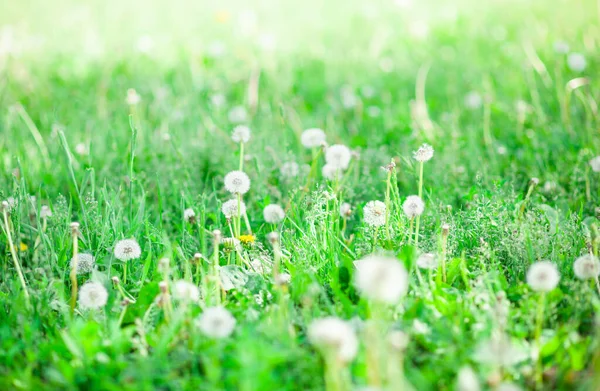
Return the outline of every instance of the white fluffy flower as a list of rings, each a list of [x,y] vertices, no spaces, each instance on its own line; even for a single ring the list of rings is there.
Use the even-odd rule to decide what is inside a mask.
[[[315,148],[320,146],[326,143],[326,137],[325,133],[322,129],[318,128],[310,128],[305,130],[304,130],[301,136],[301,142],[304,147],[309,148]]]
[[[131,88],[127,90],[126,103],[131,106],[139,104],[141,102],[141,98],[140,96],[135,89]]]
[[[331,164],[325,164],[322,168],[322,174],[324,178],[331,180],[338,178],[342,175],[342,170],[341,168]]]
[[[141,255],[141,249],[139,243],[134,239],[125,239],[116,243],[114,250],[114,254],[116,258],[122,261],[126,261],[139,258]]]
[[[413,152],[413,155],[414,159],[420,162],[424,162],[428,161],[432,158],[434,154],[434,150],[433,147],[427,144],[423,144],[417,151]]]
[[[183,214],[184,216],[184,220],[189,221],[191,221],[196,216],[194,210],[190,208],[186,208],[188,209],[185,209]]]
[[[559,271],[554,263],[547,261],[541,261],[531,265],[527,273],[526,279],[528,284],[532,290],[540,292],[548,292],[554,289],[558,285],[560,278]]]
[[[408,275],[406,270],[399,260],[392,258],[373,255],[370,255],[362,259],[354,262],[357,269],[355,277],[355,284],[357,288],[366,299],[394,304],[403,296],[407,293],[408,287]]]
[[[474,358],[478,363],[483,364],[503,366],[511,366],[527,359],[528,357],[527,351],[521,346],[514,343],[509,336],[499,333],[495,333],[489,340],[481,342],[477,347],[475,353]]]
[[[233,194],[244,194],[249,191],[251,182],[247,174],[241,171],[231,171],[226,175],[224,179],[225,189],[229,192]]]
[[[40,218],[48,218],[52,216],[52,212],[50,208],[46,205],[43,205],[40,210]]]
[[[588,279],[593,279],[600,275],[600,260],[596,257],[590,254],[585,254],[575,260],[573,267],[576,277],[583,280]]]
[[[413,218],[422,214],[424,210],[424,206],[425,206],[423,201],[418,195],[412,195],[407,197],[403,204],[403,210],[405,214],[408,218]]]
[[[587,65],[587,63],[586,59],[584,55],[580,53],[572,53],[568,55],[567,60],[567,64],[570,70],[574,71],[575,72],[580,72],[584,71]]]
[[[476,373],[474,371],[470,366],[464,366],[459,370],[457,378],[457,384],[456,391],[480,391],[481,389],[480,383]]]
[[[226,102],[226,96],[221,93],[215,93],[211,95],[210,94],[209,100],[210,98],[211,105],[217,108],[222,107]]]
[[[221,209],[226,218],[230,219],[238,216],[238,199],[231,199],[222,204]],[[246,212],[246,207],[244,202],[240,200],[239,205],[240,210],[239,215],[244,215]]]
[[[298,176],[299,172],[299,167],[298,163],[294,162],[284,162],[280,168],[280,173],[282,177],[287,178],[292,178]]]
[[[87,155],[88,154],[88,150],[86,145],[83,143],[77,143],[75,147],[75,151],[78,155],[83,156]]]
[[[590,160],[589,163],[591,167],[594,172],[600,172],[600,156],[597,156]]]
[[[339,212],[342,217],[349,217],[352,211],[351,206],[349,203],[343,203],[340,205],[340,209]],[[384,205],[385,207],[385,204]]]
[[[279,286],[285,285],[289,285],[291,281],[291,275],[288,273],[280,273],[276,275],[274,279],[275,284]]]
[[[202,333],[211,338],[220,339],[229,337],[234,331],[236,323],[235,319],[228,310],[222,307],[210,307],[205,309],[203,313],[197,318],[196,323],[197,327],[201,330]]]
[[[369,201],[363,209],[364,220],[368,225],[372,226],[377,227],[381,226],[385,224],[386,216],[386,207],[385,203],[375,200],[377,201]]]
[[[559,54],[565,54],[569,52],[570,48],[568,43],[564,41],[556,41],[553,46],[554,47],[554,51]]]
[[[89,281],[82,285],[79,291],[79,307],[82,309],[94,309],[103,307],[106,305],[108,297],[108,293],[105,287],[101,283]]]
[[[495,391],[522,391],[522,388],[518,385],[514,383],[510,382],[503,382],[496,387]]]
[[[464,101],[465,106],[469,109],[474,110],[480,108],[483,102],[482,96],[477,92],[475,91],[471,91],[465,96]]]
[[[247,114],[247,110],[242,106],[235,106],[229,111],[228,116],[229,121],[233,123],[241,123],[246,121],[248,116]]]
[[[438,266],[438,260],[436,255],[432,253],[422,253],[417,259],[416,263],[419,268],[426,269],[436,269]]]
[[[285,213],[281,206],[277,204],[269,204],[264,208],[263,213],[264,218],[267,223],[276,224],[282,221],[285,217]]]
[[[349,363],[356,357],[358,350],[358,339],[352,327],[347,322],[335,317],[327,317],[319,319],[313,320],[308,329],[307,335],[310,342],[326,356],[333,353],[338,360],[343,363]]]
[[[179,280],[174,283],[173,288],[173,295],[175,299],[183,301],[192,302],[198,302],[200,298],[200,292],[197,286],[190,282],[185,280]]]
[[[344,170],[348,168],[352,155],[352,153],[349,148],[344,145],[339,144],[335,144],[327,148],[325,152],[325,159],[326,163],[333,166]]]
[[[418,319],[414,319],[412,326],[413,330],[416,334],[420,334],[425,335],[430,333],[431,331],[430,327],[426,324],[428,323],[423,322]]]
[[[95,259],[92,254],[84,253],[79,253],[77,256],[77,274],[85,274],[89,273],[94,269],[95,263]],[[74,256],[70,262],[70,267],[73,268],[74,266]]]
[[[251,135],[251,131],[249,127],[245,125],[237,125],[233,130],[231,137],[234,142],[239,143],[247,143],[250,139]]]

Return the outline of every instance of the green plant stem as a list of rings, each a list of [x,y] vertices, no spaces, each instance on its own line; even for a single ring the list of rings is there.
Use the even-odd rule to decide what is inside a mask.
[[[391,182],[392,173],[393,169],[389,169],[388,171],[387,180],[385,200],[386,211],[385,220],[385,224],[388,242],[391,246],[390,220],[390,212],[391,202],[390,201]]]
[[[29,293],[27,287],[21,267],[18,259],[17,254],[12,237],[8,218],[8,212],[4,207],[3,213],[5,234],[6,234],[12,259],[20,281],[28,307],[31,305]]]
[[[545,291],[539,294],[536,316],[535,336],[534,334],[536,348],[538,351],[538,355],[536,359],[535,368],[535,376],[536,390],[542,390],[543,386],[543,371],[541,355],[541,334],[543,325],[545,301]]]
[[[78,263],[78,237],[76,232],[73,232],[72,236],[73,246],[73,263],[71,267],[70,275],[71,285],[71,296],[70,309],[72,315],[76,306],[78,291],[77,275]]]

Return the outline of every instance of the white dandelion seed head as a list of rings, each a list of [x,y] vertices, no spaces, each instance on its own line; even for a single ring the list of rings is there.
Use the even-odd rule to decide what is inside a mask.
[[[481,364],[507,366],[511,366],[516,364],[529,358],[528,352],[521,346],[514,343],[508,335],[496,332],[492,335],[490,339],[482,342],[476,347],[474,359]]]
[[[238,216],[238,199],[232,199],[223,203],[221,209],[222,212],[228,220],[229,219]],[[246,212],[246,206],[244,202],[240,200],[239,205],[239,215],[244,215]]]
[[[141,97],[137,92],[135,89],[131,88],[127,90],[126,101],[127,104],[133,106],[139,104],[141,101]]]
[[[48,218],[52,216],[53,215],[51,210],[47,205],[43,205],[40,210],[40,218]]]
[[[280,205],[276,204],[270,204],[265,207],[263,211],[264,220],[268,223],[272,224],[276,224],[282,221],[285,217],[285,213],[283,209]]]
[[[518,385],[514,383],[510,382],[503,382],[496,387],[495,391],[522,391],[522,388]]]
[[[339,144],[335,144],[327,148],[325,152],[325,160],[327,164],[332,165],[345,171],[348,167],[352,156],[352,153],[350,149],[344,145]]]
[[[184,220],[189,221],[193,219],[196,215],[193,209],[192,208],[188,208],[186,209],[185,209],[183,214]]]
[[[211,94],[209,98],[210,100],[211,105],[217,108],[219,108],[225,105],[226,101],[226,96],[221,93],[213,93],[215,94]]]
[[[403,210],[405,214],[408,218],[413,218],[421,215],[424,211],[425,206],[423,201],[418,195],[412,195],[407,197],[403,204]]]
[[[423,144],[417,151],[413,152],[413,155],[414,159],[420,162],[424,162],[428,161],[432,158],[434,154],[434,150],[433,147],[427,144]]]
[[[580,72],[584,71],[587,65],[587,63],[586,59],[584,55],[580,53],[570,53],[567,58],[567,64],[570,70],[574,71],[575,72]]]
[[[200,298],[200,292],[198,287],[194,284],[188,281],[184,280],[177,280],[173,285],[172,291],[173,297],[177,300],[189,302],[198,302]]]
[[[234,106],[228,113],[228,118],[230,122],[235,123],[241,123],[247,121],[248,117],[247,111],[245,107],[241,106]]]
[[[114,254],[116,258],[122,261],[127,261],[140,258],[141,254],[141,250],[140,246],[136,240],[132,238],[133,239],[127,239],[121,240],[117,242],[114,248]]]
[[[289,285],[291,281],[291,275],[288,273],[280,273],[275,276],[274,281],[276,285],[281,286],[285,285]]]
[[[430,333],[431,331],[430,327],[424,322],[420,321],[419,319],[415,319],[413,322],[412,326],[413,330],[416,334],[420,334],[425,335]]]
[[[339,211],[340,215],[344,217],[348,217],[350,216],[352,212],[352,208],[350,204],[348,203],[343,203],[340,205],[340,209]]]
[[[95,265],[95,259],[93,255],[88,253],[78,253],[77,256],[77,274],[85,274],[89,273],[94,269]],[[73,268],[75,263],[75,258],[73,257],[70,262],[70,267]]]
[[[322,173],[323,177],[330,180],[334,180],[337,178],[341,177],[342,173],[343,173],[341,168],[331,164],[325,164],[322,168]]]
[[[326,143],[326,134],[322,129],[318,128],[311,128],[304,130],[301,136],[301,142],[304,147],[309,148],[316,148],[321,146]]]
[[[370,300],[392,304],[397,303],[400,298],[407,294],[408,288],[408,274],[405,268],[400,261],[394,258],[370,255],[362,259],[354,262],[357,269],[355,276],[355,285],[364,297]]]
[[[86,144],[82,143],[78,143],[75,147],[75,151],[78,155],[83,156],[84,156],[88,154],[88,150]]]
[[[224,179],[225,189],[229,192],[233,194],[244,194],[248,192],[250,188],[251,181],[247,174],[241,171],[231,171],[226,175]]]
[[[600,156],[596,156],[589,161],[589,163],[592,169],[592,171],[596,172],[600,172]]]
[[[363,209],[364,221],[369,225],[375,227],[379,227],[385,225],[386,215],[386,204],[380,201],[376,200],[374,201],[369,201]]]
[[[251,131],[249,127],[245,125],[238,125],[233,129],[231,137],[234,142],[239,143],[247,143],[250,139],[251,135]]]
[[[327,317],[319,319],[313,320],[308,328],[307,335],[310,342],[325,355],[333,353],[338,360],[343,363],[349,363],[356,357],[358,350],[358,339],[354,330],[349,323],[335,317]]]
[[[570,47],[568,43],[564,41],[556,41],[553,46],[555,52],[559,54],[566,54],[570,51]]]
[[[575,260],[573,267],[576,277],[583,280],[589,279],[593,279],[600,275],[600,260],[596,256],[589,254],[585,254]]]
[[[407,334],[402,331],[398,330],[394,330],[389,333],[388,338],[388,342],[393,349],[397,351],[404,351],[407,347],[409,343],[409,338]]]
[[[423,253],[418,257],[416,262],[418,267],[424,269],[436,269],[438,266],[438,259],[436,255],[432,253]]]
[[[548,292],[556,288],[560,280],[560,274],[555,264],[548,261],[540,261],[531,265],[527,273],[526,279],[528,284],[532,290],[540,292]]]
[[[464,366],[459,370],[457,378],[457,382],[456,387],[457,391],[480,391],[481,389],[480,383],[476,373],[470,366]]]
[[[477,109],[481,107],[483,103],[483,99],[481,95],[477,92],[475,91],[471,91],[465,96],[464,101],[465,106],[469,109],[473,110]]]
[[[195,323],[202,333],[211,338],[218,339],[223,339],[229,337],[234,331],[236,324],[236,320],[228,310],[222,307],[210,307],[205,309],[203,313],[199,315]]]
[[[79,291],[79,298],[78,302],[81,309],[95,309],[104,307],[106,305],[108,298],[108,293],[104,285],[98,282],[89,281],[82,285]]]
[[[290,178],[297,177],[299,174],[300,169],[298,163],[294,162],[284,162],[280,168],[280,173],[282,177],[286,178]]]

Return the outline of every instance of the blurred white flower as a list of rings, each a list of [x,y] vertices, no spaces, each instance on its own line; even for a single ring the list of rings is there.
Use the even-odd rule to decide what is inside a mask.
[[[141,98],[140,96],[135,89],[131,88],[127,90],[126,103],[131,106],[137,105],[141,102]]]
[[[271,204],[264,207],[263,216],[266,222],[272,224],[276,224],[282,221],[285,217],[285,213],[283,209],[280,205],[276,204]]]
[[[134,239],[125,239],[117,242],[114,248],[114,254],[116,258],[122,261],[127,261],[141,257],[141,249],[139,243]]]
[[[137,46],[137,50],[142,53],[147,53],[151,52],[154,47],[154,41],[152,37],[148,35],[144,35],[140,37],[139,38],[136,45]]]
[[[83,143],[78,143],[75,147],[75,151],[78,155],[83,156],[87,155],[88,154],[88,150],[86,145]]]
[[[458,371],[456,390],[459,391],[480,391],[481,389],[480,383],[476,373],[474,371],[470,366],[464,366]]]
[[[383,202],[375,200],[376,201],[369,201],[363,209],[364,220],[368,225],[376,227],[383,226],[386,220],[386,206]]]
[[[251,135],[251,131],[249,127],[245,125],[237,125],[233,130],[232,135],[231,137],[234,142],[239,143],[247,143],[250,139]]]
[[[589,163],[592,169],[592,171],[596,172],[600,172],[600,156],[596,156],[589,161]]]
[[[309,326],[307,334],[309,341],[327,357],[333,354],[341,363],[349,363],[356,357],[358,350],[358,339],[352,327],[347,322],[335,317],[326,317],[319,319],[313,320]]]
[[[413,155],[414,159],[420,162],[426,162],[430,160],[433,156],[434,155],[434,151],[433,147],[427,144],[423,144],[417,151],[413,152]]]
[[[322,129],[318,128],[310,128],[305,130],[304,130],[301,136],[301,142],[304,147],[309,148],[316,148],[321,146],[326,143],[326,137],[325,133]]]
[[[221,209],[222,212],[228,220],[229,219],[238,216],[238,199],[232,199],[223,203]],[[240,210],[239,215],[244,215],[246,212],[246,206],[244,202],[240,200],[239,205]]]
[[[418,319],[414,319],[412,326],[413,330],[416,334],[420,334],[425,335],[430,333],[431,331],[430,327],[427,324],[423,322]]]
[[[351,213],[351,205],[348,203],[342,203],[340,206],[340,215],[343,217],[349,217]],[[385,207],[385,204],[384,205]]]
[[[496,387],[495,391],[522,391],[522,388],[518,385],[514,383],[510,382],[503,382]]]
[[[210,307],[205,309],[203,313],[196,319],[196,324],[202,333],[211,338],[218,339],[228,338],[234,331],[236,323],[235,319],[228,310],[222,307]]]
[[[465,106],[469,109],[473,110],[477,109],[481,107],[483,102],[482,96],[477,92],[475,91],[471,91],[465,96],[464,101]]]
[[[326,163],[335,167],[340,168],[344,170],[348,168],[352,155],[350,149],[344,145],[338,144],[330,146],[326,149],[325,154],[325,159]]]
[[[289,285],[291,281],[291,275],[288,273],[280,273],[276,275],[274,279],[275,284],[279,286],[285,285]]]
[[[322,173],[323,177],[330,180],[334,180],[341,177],[343,173],[343,171],[341,168],[329,163],[325,164],[322,168]]]
[[[560,275],[556,266],[554,263],[547,261],[540,261],[531,265],[527,273],[526,279],[528,284],[532,290],[540,292],[548,292],[554,289],[558,284],[560,279]]]
[[[186,208],[184,211],[183,216],[185,221],[191,222],[195,217],[196,215],[193,209],[191,208]]]
[[[388,342],[393,349],[397,351],[404,351],[407,347],[409,342],[409,338],[407,334],[402,331],[398,330],[394,330],[389,333],[387,338]]]
[[[556,41],[553,46],[555,52],[559,54],[566,54],[570,51],[570,47],[568,43],[564,41]]]
[[[355,284],[357,288],[364,297],[370,300],[392,304],[396,304],[400,298],[406,294],[408,289],[408,275],[406,270],[400,261],[394,258],[372,255],[370,255],[360,260],[354,262],[357,269],[355,276]]]
[[[217,108],[219,108],[225,105],[226,101],[226,96],[221,93],[213,93],[215,94],[211,94],[209,98],[210,100],[211,105]]]
[[[233,194],[244,194],[248,192],[250,188],[251,181],[247,174],[241,171],[231,171],[225,176],[224,181],[225,189],[229,192]]]
[[[405,214],[408,218],[413,218],[421,215],[424,211],[424,202],[418,195],[412,195],[407,197],[403,204],[403,210]]]
[[[93,255],[88,253],[79,253],[77,256],[77,274],[85,274],[89,273],[94,269],[95,265],[95,259]],[[73,268],[74,266],[74,256],[70,262],[70,267]]]
[[[436,255],[432,253],[423,253],[418,257],[416,262],[418,267],[424,269],[436,269],[438,266],[438,260]]]
[[[587,63],[586,59],[584,55],[580,53],[570,53],[567,58],[567,64],[570,70],[574,71],[575,72],[580,72],[584,71],[587,65]]]
[[[103,307],[106,305],[108,298],[108,293],[106,289],[102,284],[98,282],[89,281],[82,285],[79,291],[79,307],[82,309],[95,309]]]
[[[189,302],[198,302],[200,298],[200,292],[197,286],[189,281],[183,280],[179,280],[173,283],[173,297],[177,300]]]
[[[481,342],[477,347],[474,356],[474,360],[481,364],[505,366],[511,366],[527,359],[528,357],[527,351],[522,347],[514,343],[510,338],[510,337],[501,333],[495,333],[489,340]]]
[[[298,176],[299,172],[299,165],[295,162],[284,162],[280,168],[280,173],[282,177],[287,178],[292,178]]]
[[[226,53],[227,49],[224,43],[220,41],[213,41],[208,45],[207,49],[207,53],[209,57],[216,58],[222,57]]]
[[[52,212],[50,208],[46,205],[43,205],[40,210],[40,218],[45,219],[43,218],[48,218],[52,216]]]
[[[248,117],[247,111],[245,107],[241,106],[234,106],[228,113],[228,118],[230,122],[235,123],[241,123],[247,121]]]
[[[600,275],[600,260],[596,256],[589,254],[585,254],[575,260],[573,267],[576,277],[583,280],[588,279],[594,279]]]

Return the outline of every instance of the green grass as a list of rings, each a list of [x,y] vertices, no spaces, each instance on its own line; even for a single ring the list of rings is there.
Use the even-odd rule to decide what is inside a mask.
[[[392,370],[403,368],[406,390],[454,390],[459,369],[472,366],[485,390],[510,381],[525,389],[596,390],[600,385],[600,350],[596,318],[600,303],[594,281],[581,281],[574,276],[573,261],[582,254],[598,252],[599,173],[593,172],[588,161],[600,153],[598,110],[598,9],[595,1],[462,1],[427,1],[406,9],[385,1],[256,2],[257,24],[245,35],[239,18],[250,5],[232,1],[217,5],[183,2],[91,2],[81,7],[70,1],[0,5],[0,200],[16,200],[8,215],[11,244],[3,221],[0,239],[0,385],[1,389],[188,390],[346,390],[374,384],[373,370],[385,378],[389,374],[368,355],[375,347]],[[231,108],[245,106],[253,138],[245,146],[244,170],[253,182],[244,200],[255,241],[236,252],[222,247],[215,253],[213,230],[232,236],[220,205],[231,197],[223,187],[223,176],[240,166],[239,146],[231,140]],[[352,321],[360,341],[358,356],[345,368],[352,378],[340,387],[324,381],[326,361],[306,338],[312,320],[331,315]],[[411,270],[409,294],[392,306],[370,303],[355,287],[355,261],[372,253],[392,255]],[[80,222],[79,250],[96,256],[96,270],[78,277],[79,288],[88,280],[102,282],[110,294],[104,309],[70,312],[72,240],[70,222]],[[231,337],[215,341],[200,333],[194,319],[217,300],[210,289],[215,255],[223,269],[244,280],[221,298],[238,323]],[[345,144],[357,153],[340,182],[322,177],[323,155],[302,147],[300,133],[308,127],[324,128],[329,144]],[[418,193],[418,164],[411,155],[424,142],[433,145],[436,155],[424,165],[424,213],[421,217],[418,247],[410,238],[411,224],[401,209],[406,196]],[[539,295],[525,283],[529,265],[541,260],[553,261],[562,275],[558,287],[546,294],[540,341],[536,341]],[[173,300],[173,311],[155,304],[161,280],[171,284],[181,278],[192,282],[205,292],[199,304],[187,307]],[[389,237],[383,227],[377,233],[363,222],[363,206],[370,200],[386,201],[387,175],[381,168],[393,159],[397,163],[391,179]],[[278,258],[266,235],[275,230],[281,234],[281,268],[292,276],[288,287],[275,286],[271,273],[257,274],[240,261]],[[115,276],[124,281],[124,265],[112,255],[116,241],[136,237],[142,248],[142,258],[128,263],[125,291],[136,301],[124,310],[122,294],[110,280]],[[514,363],[492,364],[481,357],[481,346],[501,330],[520,348]],[[449,224],[446,283],[439,269],[419,280],[414,265],[419,251],[442,254],[442,224]],[[585,55],[588,67],[581,73],[567,66],[567,56],[553,50],[558,40]],[[410,340],[404,352],[392,352],[385,343],[389,330],[402,330]],[[263,208],[272,202],[284,206],[286,219],[275,226],[264,221]],[[301,165],[298,178],[282,178],[280,167],[291,160]],[[28,303],[9,247],[14,244],[30,298]],[[151,36],[155,46],[146,54],[135,49],[141,36]],[[496,304],[505,294],[509,307],[507,321],[500,321]],[[480,107],[469,109],[464,100],[473,90],[483,97]],[[132,87],[143,99],[134,108],[124,101]],[[345,223],[338,213],[341,202],[352,204],[352,213]],[[420,21],[428,23],[427,38],[411,35]],[[267,33],[276,37],[274,51],[260,45]],[[378,338],[368,334],[368,319],[377,319]],[[46,224],[39,214],[43,204],[54,212]],[[193,224],[182,218],[186,207],[197,213]],[[211,55],[218,40],[226,49],[222,56]],[[225,97],[222,107],[210,102],[215,93]],[[531,358],[537,344],[540,348],[539,362]],[[400,389],[390,374],[388,389]],[[195,252],[204,256],[199,264],[192,262]],[[158,262],[170,259],[168,273]],[[4,50],[12,39],[17,52]],[[541,368],[543,385],[535,383]]]

